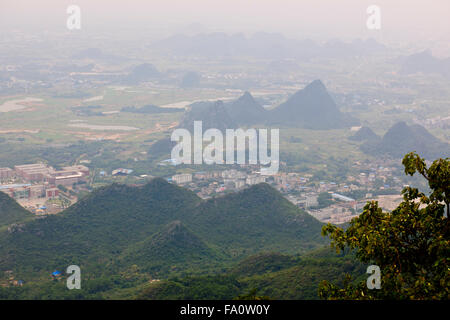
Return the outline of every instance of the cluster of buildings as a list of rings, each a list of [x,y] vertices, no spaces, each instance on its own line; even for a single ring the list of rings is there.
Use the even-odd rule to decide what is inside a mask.
[[[340,183],[315,180],[313,175],[304,173],[290,172],[280,172],[271,176],[262,175],[259,166],[243,166],[227,170],[205,171],[190,173],[182,173],[171,176],[167,180],[173,183],[184,186],[192,190],[200,197],[205,199],[228,192],[234,192],[250,186],[265,182],[271,185],[283,194],[285,198],[295,205],[305,210],[322,222],[341,223],[346,222],[357,216],[368,200],[372,199],[372,190],[378,190],[395,186],[401,189],[400,180],[393,175],[394,168],[387,163],[370,164],[374,167],[356,163],[356,173],[347,177],[345,181]],[[57,170],[50,166],[40,163],[34,164],[18,165],[13,168],[0,168],[0,191],[5,192],[17,200],[23,200],[22,205],[28,200],[33,203],[38,203],[33,199],[42,199],[47,200],[59,197],[63,186],[70,190],[73,185],[82,182],[86,182],[90,172],[88,168],[82,165],[64,167]],[[129,176],[134,170],[120,168],[112,171],[112,176]],[[324,206],[319,203],[319,196],[324,193],[329,193],[330,204]],[[387,196],[385,208],[395,207],[398,200]],[[363,195],[357,192],[359,196],[358,201],[349,196],[353,191],[363,191]],[[101,171],[100,175],[105,176],[107,172]],[[51,205],[55,205],[52,200]]]
[[[36,163],[38,164],[20,165],[14,167],[16,174],[24,180],[32,182],[46,182],[53,185],[57,185],[70,186],[81,181],[85,177],[89,175],[89,169],[82,165],[64,167],[60,170],[56,170],[52,167],[42,163]]]
[[[358,173],[348,176],[345,182],[315,181],[312,174],[292,172],[280,172],[271,176],[262,176],[257,168],[249,167],[220,171],[213,171],[176,174],[167,180],[189,188],[205,199],[228,191],[233,192],[252,185],[264,182],[268,183],[283,194],[285,198],[295,205],[307,211],[320,221],[334,223],[344,223],[359,215],[366,203],[374,198],[370,190],[394,189],[400,191],[403,187],[400,180],[394,176],[394,168],[391,163],[383,162],[368,164],[355,163],[355,171],[362,170]],[[331,200],[330,205],[324,207],[319,204],[319,196],[323,193],[328,193]],[[383,197],[389,198],[385,209],[389,210],[398,202],[397,198],[392,200],[387,196],[379,196],[376,200],[384,201]],[[348,195],[358,191],[363,196],[355,199]]]
[[[443,116],[437,116],[437,117],[425,119],[417,118],[414,119],[414,122],[419,124],[427,128],[433,129],[435,128],[439,128],[446,129],[450,128],[450,116],[446,116],[442,117]]]
[[[49,187],[43,184],[38,184],[34,185],[28,184],[10,184],[8,185],[0,185],[0,190],[16,200],[27,199],[31,200],[32,199],[44,198],[53,199],[59,197],[59,189],[53,186]]]
[[[359,212],[363,207],[367,201],[353,201],[351,202],[339,202],[332,205],[328,207],[318,210],[309,210],[308,213],[313,216],[320,221],[325,223],[340,224],[348,222],[355,217],[359,216]]]
[[[42,163],[35,163],[37,164],[19,165],[15,166],[14,169],[8,168],[0,168],[0,191],[6,193],[16,200],[28,199],[29,200],[41,198],[53,199],[58,197],[60,192],[58,186],[68,187],[85,180],[89,175],[89,169],[82,165],[64,167],[59,170],[57,170],[52,167]]]
[[[198,195],[203,198],[208,198],[215,194],[222,193],[228,191],[236,191],[250,185],[254,185],[259,183],[266,182],[266,176],[261,175],[260,173],[256,171],[252,172],[242,171],[234,169],[219,171],[197,172],[193,174],[191,173],[184,173],[175,175],[168,179],[168,181],[181,185],[186,185],[191,189],[197,192]]]
[[[23,280],[19,280],[15,279],[14,275],[12,270],[6,270],[5,273],[5,275],[1,281],[0,279],[0,287],[22,286],[23,286],[24,282]]]
[[[355,200],[335,192],[329,191],[332,199],[337,199],[336,203],[329,207],[322,209],[315,209],[318,205],[318,196],[320,192],[326,192],[331,189],[337,190],[341,186],[335,183],[321,183],[316,186],[310,185],[311,175],[304,174],[280,172],[270,177],[262,175],[256,170],[248,170],[244,171],[232,169],[231,170],[188,173],[183,173],[172,176],[168,180],[174,183],[185,186],[194,191],[202,198],[206,199],[211,197],[228,191],[233,192],[249,186],[265,182],[270,184],[284,195],[286,199],[295,205],[307,211],[321,221],[340,223],[348,221],[356,215],[362,204]]]

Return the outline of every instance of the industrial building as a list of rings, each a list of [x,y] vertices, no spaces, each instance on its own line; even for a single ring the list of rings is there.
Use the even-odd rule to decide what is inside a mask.
[[[17,176],[23,179],[28,182],[46,182],[52,185],[58,185],[69,186],[75,183],[79,182],[85,177],[89,175],[89,169],[82,165],[73,166],[67,167],[63,167],[62,170],[56,170],[52,167],[41,163],[36,164],[14,166]]]
[[[59,190],[57,186],[62,185],[67,187],[84,180],[89,174],[89,168],[82,165],[64,167],[60,170],[56,170],[52,167],[42,163],[19,165],[15,166],[13,170],[9,168],[0,168],[0,180],[5,181],[13,177],[18,178],[23,183],[0,185],[0,191],[4,192],[16,200],[46,198],[51,199],[59,197]]]

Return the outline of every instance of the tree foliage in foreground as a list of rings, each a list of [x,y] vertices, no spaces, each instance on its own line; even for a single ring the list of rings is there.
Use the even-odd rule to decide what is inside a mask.
[[[342,288],[324,280],[319,287],[319,297],[326,299],[450,299],[450,226],[449,219],[450,187],[450,163],[449,158],[436,160],[429,168],[421,157],[414,153],[410,153],[404,157],[403,162],[406,174],[413,175],[418,172],[427,180],[432,193],[427,196],[415,188],[407,187],[402,191],[403,200],[397,208],[391,212],[383,212],[376,201],[368,202],[362,214],[351,221],[349,228],[345,231],[341,228],[329,224],[323,227],[322,234],[331,237],[331,245],[339,251],[347,247],[355,250],[359,260],[364,263],[378,265],[381,270],[381,289],[368,290],[365,281],[355,285],[348,276],[345,280]]]

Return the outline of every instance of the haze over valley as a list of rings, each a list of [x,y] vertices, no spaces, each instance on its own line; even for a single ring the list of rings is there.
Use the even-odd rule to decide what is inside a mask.
[[[218,1],[215,8],[207,1],[128,1],[129,4],[77,1],[81,14],[81,27],[69,28],[71,14],[65,11],[70,3],[46,0],[19,8],[23,1],[5,1],[0,6],[0,299],[227,299],[241,298],[300,299],[326,298],[321,280],[341,284],[345,274],[351,274],[353,283],[365,281],[369,258],[363,260],[355,248],[336,253],[326,232],[327,224],[349,230],[349,225],[366,226],[366,217],[377,217],[374,202],[388,218],[407,208],[436,210],[436,224],[448,219],[448,177],[445,173],[450,155],[450,45],[449,5],[446,0],[428,4],[418,1],[380,1],[382,28],[369,29],[368,1],[344,0],[342,5],[331,1]],[[201,157],[201,163],[175,160],[173,149],[181,144],[173,138],[178,131],[194,137],[182,156]],[[64,271],[70,265],[79,265],[83,273],[83,290],[67,290]],[[405,198],[401,191],[417,188],[429,198]],[[258,146],[267,141],[266,151],[253,153],[251,135],[254,131]],[[424,172],[421,160],[404,158],[413,151],[419,155],[430,170]],[[437,286],[431,298],[444,298],[448,292]],[[227,139],[230,134],[246,133],[249,140]],[[448,262],[448,253],[443,251],[445,257],[433,266],[439,269]],[[390,292],[374,298],[400,298]],[[219,147],[209,154],[214,141]],[[278,168],[266,175],[268,166]],[[448,269],[441,279],[449,279]],[[412,162],[418,169],[412,173]]]

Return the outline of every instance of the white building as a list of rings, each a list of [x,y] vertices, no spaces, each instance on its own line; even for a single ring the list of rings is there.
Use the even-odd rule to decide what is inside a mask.
[[[192,181],[192,174],[184,173],[186,174],[180,174],[172,176],[172,181],[178,184],[188,183]]]
[[[247,176],[246,183],[248,185],[253,185],[265,182],[265,179],[267,179],[263,176],[249,176],[248,178]]]
[[[231,170],[226,170],[222,172],[222,178],[227,179],[242,179],[246,177],[245,173],[234,169],[229,169]]]

